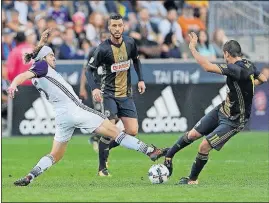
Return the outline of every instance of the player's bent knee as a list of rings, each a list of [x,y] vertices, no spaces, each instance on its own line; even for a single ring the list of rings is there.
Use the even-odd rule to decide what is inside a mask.
[[[134,129],[136,128],[132,129],[125,129],[124,131],[128,134],[134,136],[136,136],[138,133],[138,129]]]
[[[204,139],[200,145],[199,148],[199,152],[204,154],[208,154],[212,148],[206,139]]]
[[[189,131],[188,134],[188,139],[193,141],[199,139],[202,135],[194,129],[193,129]]]

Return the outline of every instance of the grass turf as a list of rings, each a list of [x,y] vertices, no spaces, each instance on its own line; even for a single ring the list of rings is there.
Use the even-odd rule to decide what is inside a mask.
[[[59,201],[64,202],[77,201],[90,202],[141,202],[145,201],[152,202],[170,202],[187,201],[198,202],[215,201],[222,202],[227,201],[254,202],[261,201],[265,202],[269,201],[268,189],[268,133],[246,132],[237,135],[228,142],[221,152],[212,151],[210,159],[199,179],[200,184],[193,186],[176,186],[175,184],[180,177],[188,175],[191,166],[197,152],[199,141],[177,154],[174,159],[174,174],[167,183],[159,185],[153,185],[148,181],[147,171],[153,163],[142,154],[119,147],[112,150],[109,162],[109,167],[112,177],[97,177],[98,156],[88,143],[86,136],[74,136],[69,144],[64,159],[43,174],[27,187],[14,187],[13,182],[17,179],[27,174],[42,156],[48,153],[51,147],[52,137],[11,137],[2,139],[2,202],[23,202],[28,201],[41,202]],[[161,147],[172,145],[179,135],[166,134],[164,135],[139,135],[141,139],[148,143],[153,143]],[[163,162],[159,159],[158,163]]]

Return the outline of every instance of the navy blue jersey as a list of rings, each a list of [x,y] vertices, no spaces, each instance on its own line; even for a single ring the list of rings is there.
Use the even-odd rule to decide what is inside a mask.
[[[254,81],[260,74],[253,63],[245,59],[241,59],[243,60],[238,61],[234,64],[217,64],[221,70],[223,75],[227,76],[226,84],[227,83],[229,89],[226,100],[222,104],[220,111],[226,115],[229,119],[234,121],[237,123],[243,123],[248,120],[250,116],[253,96],[254,96],[254,88],[255,86]]]

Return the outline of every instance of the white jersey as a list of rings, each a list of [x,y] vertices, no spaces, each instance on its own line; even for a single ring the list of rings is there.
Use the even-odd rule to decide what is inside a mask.
[[[35,63],[29,71],[33,72],[37,76],[31,80],[33,84],[41,94],[44,97],[51,103],[54,108],[56,116],[65,113],[70,110],[74,109],[74,106],[78,106],[84,109],[86,108],[96,114],[101,115],[101,113],[90,108],[84,105],[74,91],[71,85],[67,82],[64,79],[57,71],[52,68],[45,61],[41,61]]]

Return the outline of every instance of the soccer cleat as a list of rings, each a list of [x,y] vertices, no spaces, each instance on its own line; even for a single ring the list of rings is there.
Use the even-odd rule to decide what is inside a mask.
[[[173,169],[172,159],[167,157],[165,157],[164,164],[167,168],[169,171],[169,177],[172,175]]]
[[[188,177],[182,177],[176,185],[182,185],[186,184],[191,185],[197,185],[198,184],[198,180],[192,180]]]
[[[167,151],[165,150],[168,148],[162,149],[160,149],[156,147],[153,145],[152,146],[154,150],[153,151],[148,153],[147,155],[149,156],[152,161],[156,161],[157,160],[161,157],[165,155],[166,155]]]
[[[25,186],[29,185],[31,181],[31,177],[30,176],[26,176],[26,177],[20,179],[14,182],[14,185],[17,186]]]
[[[111,176],[107,168],[105,168],[103,169],[98,172],[98,176],[105,177],[111,177]]]

